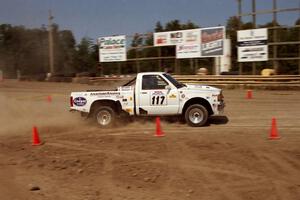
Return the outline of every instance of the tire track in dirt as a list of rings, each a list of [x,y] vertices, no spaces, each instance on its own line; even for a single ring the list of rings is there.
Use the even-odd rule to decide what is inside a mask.
[[[193,199],[197,199],[200,194],[202,198],[210,198],[209,193],[213,192],[220,196],[224,199],[229,199],[233,200],[239,198],[234,194],[232,193],[230,188],[226,188],[219,179],[215,177],[216,173],[229,175],[230,176],[234,174],[238,176],[244,177],[243,174],[236,174],[230,170],[219,169],[203,166],[203,163],[195,161],[193,161],[198,159],[190,152],[186,150],[189,148],[185,144],[170,140],[167,143],[169,148],[167,162],[169,165],[169,170],[170,174],[176,174],[176,176],[170,178],[170,179],[164,188],[164,191],[168,192],[172,195],[180,196],[180,195],[184,198],[188,197]],[[177,189],[181,190],[179,193],[173,194]],[[184,148],[185,155],[181,156],[183,151]],[[182,188],[186,188],[183,191]],[[253,178],[252,176],[249,177]]]
[[[105,154],[107,158],[104,163],[103,170],[103,177],[104,181],[101,181],[101,182],[103,189],[102,188],[103,193],[102,196],[108,196],[112,199],[117,199],[118,197],[117,192],[114,192],[118,190],[117,189],[114,183],[113,178],[113,170],[114,166],[113,163],[116,158],[117,157],[121,157],[121,155],[120,153],[116,151],[116,146],[118,142],[119,139],[115,137],[111,143],[110,148],[109,150],[103,151]],[[91,151],[99,151],[98,149],[94,149]]]
[[[118,137],[114,137],[114,146],[110,145],[108,149],[106,146],[103,150],[89,144],[64,140],[60,140],[59,142],[48,142],[44,145],[47,145],[79,151],[82,151],[90,153],[104,153],[112,157],[119,158],[125,157],[129,155],[131,156],[135,156],[147,158],[152,158],[148,161],[167,164],[168,163],[177,163],[173,166],[182,166],[182,168],[189,168],[193,170],[206,171],[210,173],[214,172],[219,173],[229,174],[240,177],[252,179],[258,178],[262,178],[262,176],[247,171],[249,170],[243,170],[239,172],[232,171],[231,169],[221,168],[216,169],[216,167],[211,163],[201,163],[193,160],[197,160],[197,156],[192,156],[191,157],[192,153],[184,155],[183,159],[178,157],[182,152],[183,149],[187,149],[189,148],[185,145],[170,139],[166,142],[167,146],[167,156],[163,156],[166,161],[162,161],[159,157],[157,157],[155,153],[131,150],[121,149],[118,148],[118,145],[120,145],[122,138]],[[139,136],[133,136],[131,133],[132,140],[139,138]],[[132,161],[131,163],[139,163],[145,161]],[[190,164],[184,164],[188,162]]]
[[[261,153],[261,161],[266,165],[263,167],[267,168],[270,174],[271,175],[283,181],[290,182],[292,181],[296,183],[297,181],[300,185],[300,181],[296,176],[296,180],[293,175],[298,174],[300,174],[300,168],[298,168],[297,163],[298,162],[293,161],[285,162],[288,158],[284,155],[279,152],[276,152],[276,156],[274,156],[274,152],[271,154],[265,153]],[[287,177],[288,174],[288,179]]]
[[[125,156],[123,154],[131,154],[137,156],[143,156],[148,155],[147,153],[131,151],[123,151],[122,150],[122,154],[117,150],[117,148],[103,149],[97,149],[89,147],[84,147],[87,145],[78,142],[62,141],[58,142],[48,142],[44,145],[48,145],[56,147],[64,148],[72,150],[81,151],[92,153],[104,153],[110,156],[121,157]]]
[[[300,190],[298,193],[290,190],[299,188],[300,182],[298,178],[293,176],[300,173],[300,169],[294,166],[297,166],[297,162],[288,159],[286,155],[282,154],[279,150],[274,150],[270,152],[264,149],[260,150],[255,150],[250,147],[248,147],[250,150],[257,158],[256,162],[259,169],[259,174],[260,174],[254,182],[250,182],[248,181],[234,185],[234,191],[239,194],[241,198],[262,198],[287,199],[294,199],[295,197],[300,195]],[[284,162],[287,158],[290,162]],[[268,194],[270,195],[263,195]]]

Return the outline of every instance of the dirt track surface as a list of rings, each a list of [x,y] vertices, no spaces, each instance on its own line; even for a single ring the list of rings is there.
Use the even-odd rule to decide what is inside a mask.
[[[162,121],[162,128],[166,137],[154,137],[155,125],[153,121],[138,121],[123,125],[113,129],[100,129],[79,117],[79,113],[68,113],[69,93],[73,91],[96,88],[86,85],[55,83],[20,82],[7,80],[0,82],[0,188],[1,200],[107,200],[180,200],[184,199],[225,200],[256,199],[273,200],[300,200],[300,91],[253,91],[253,100],[245,99],[246,90],[225,90],[226,107],[224,115],[228,116],[228,122],[222,118],[212,118],[208,127],[192,128],[184,124]],[[273,141],[268,140],[272,117],[276,117],[278,130],[281,138]],[[38,126],[39,135],[44,144],[40,146],[31,146],[32,125]],[[52,102],[46,101],[49,94],[52,98]],[[35,191],[29,189],[40,189]]]

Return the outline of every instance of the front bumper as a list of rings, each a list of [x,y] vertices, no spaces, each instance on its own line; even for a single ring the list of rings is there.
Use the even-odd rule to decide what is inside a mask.
[[[223,112],[225,107],[225,102],[223,101],[221,101],[218,106],[218,110],[219,112]]]
[[[214,111],[213,109],[214,112],[213,115],[222,115],[224,113],[225,103],[224,101],[220,101],[220,102],[213,104]]]

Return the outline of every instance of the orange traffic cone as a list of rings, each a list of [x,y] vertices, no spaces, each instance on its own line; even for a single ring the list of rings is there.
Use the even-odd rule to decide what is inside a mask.
[[[280,139],[280,137],[278,133],[276,122],[276,121],[275,117],[272,118],[272,122],[271,129],[269,139],[273,140],[276,139]]]
[[[158,137],[160,137],[165,136],[162,130],[161,129],[160,121],[160,117],[156,117],[156,132],[155,136]]]
[[[52,102],[52,98],[49,94],[47,97],[47,100],[50,104]]]
[[[33,126],[32,131],[32,146],[35,146],[43,144],[40,142],[40,141],[37,128],[36,126]]]
[[[247,90],[246,100],[247,99],[252,99],[253,95],[252,94],[252,90]]]

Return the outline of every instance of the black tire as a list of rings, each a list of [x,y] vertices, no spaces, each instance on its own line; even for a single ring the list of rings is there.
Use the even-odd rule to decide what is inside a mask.
[[[116,115],[115,110],[108,106],[99,106],[94,112],[94,119],[97,125],[101,127],[102,128],[107,128],[112,127],[115,123],[116,119]]]
[[[207,122],[208,118],[208,113],[207,109],[203,106],[199,104],[193,104],[195,105],[190,105],[185,112],[184,115],[186,121],[189,126],[196,127],[204,126]]]

